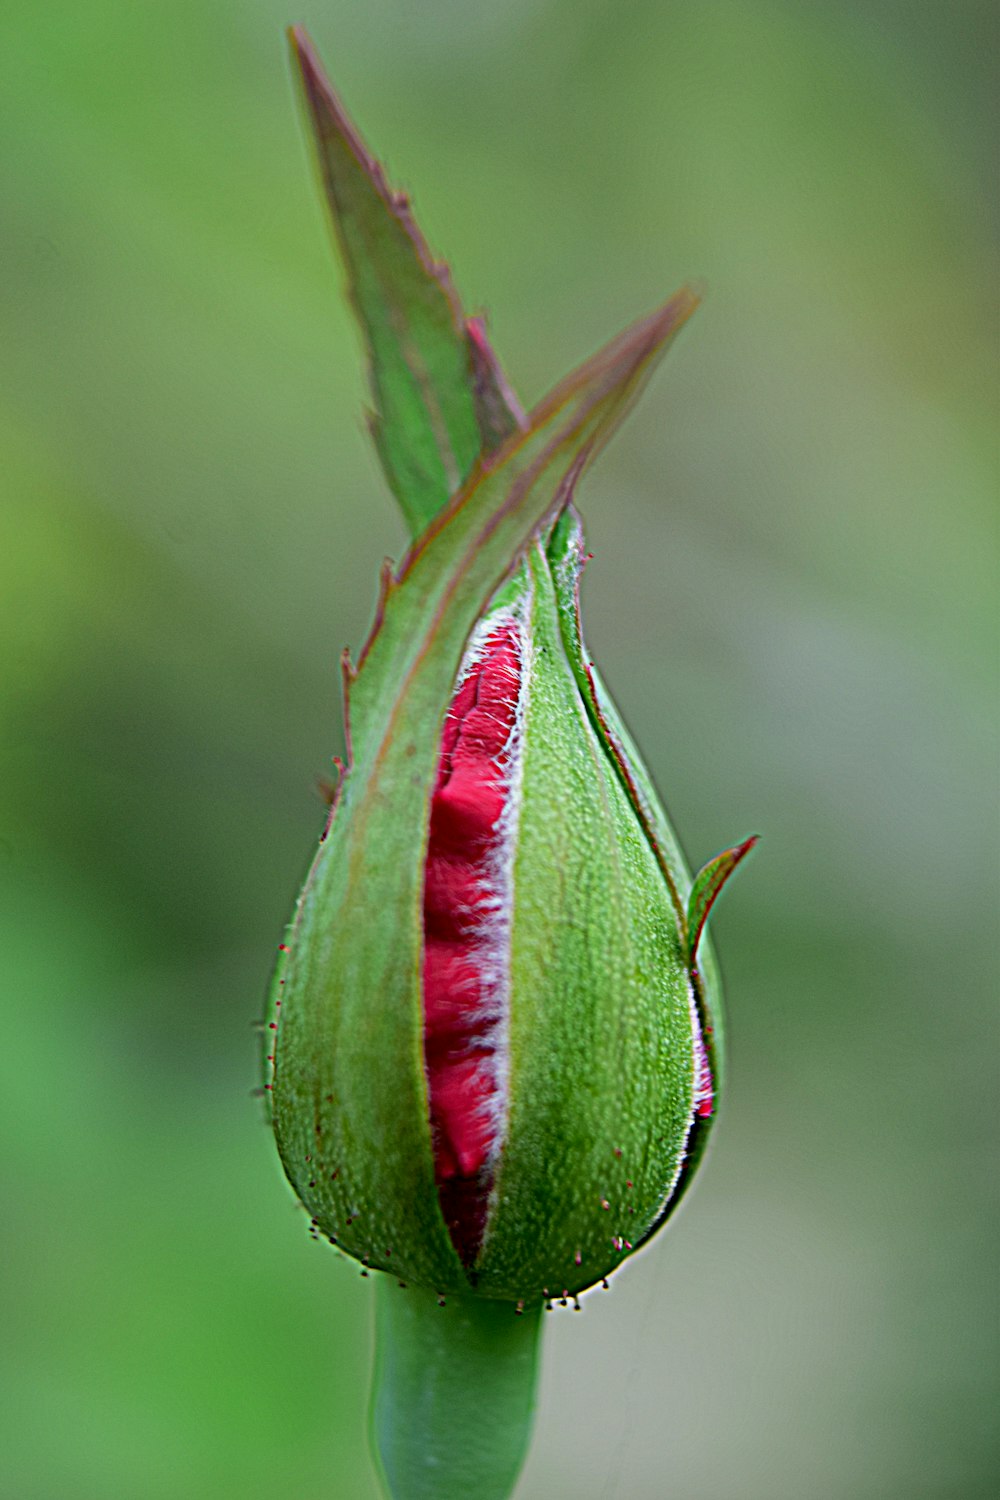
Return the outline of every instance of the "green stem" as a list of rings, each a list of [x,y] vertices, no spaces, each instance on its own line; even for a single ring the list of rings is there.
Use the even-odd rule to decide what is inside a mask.
[[[471,1297],[449,1297],[443,1307],[434,1293],[411,1287],[402,1290],[390,1277],[379,1275],[376,1287],[376,1344],[371,1413],[373,1446],[390,1500],[508,1500],[526,1454],[532,1427],[542,1308],[538,1304],[517,1314],[512,1304]]]

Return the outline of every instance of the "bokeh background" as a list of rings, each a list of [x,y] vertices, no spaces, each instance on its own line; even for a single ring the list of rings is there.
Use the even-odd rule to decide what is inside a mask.
[[[0,1109],[5,1150],[0,1491],[6,1500],[373,1500],[364,1436],[371,1284],[306,1235],[254,1098],[258,1017],[276,941],[323,819],[314,785],[342,745],[337,654],[365,635],[381,556],[400,553],[404,535],[362,430],[363,374],[294,104],[281,27],[306,21],[350,107],[493,335],[525,400],[690,276],[706,279],[708,299],[582,496],[593,552],[584,605],[589,638],[696,862],[752,829],[766,838],[712,919],[729,983],[733,1081],[710,1166],[678,1221],[612,1287],[549,1321],[538,1433],[518,1500],[973,1500],[997,1493],[992,1140],[996,1027],[995,207],[990,102],[993,5],[902,0],[637,0],[366,1],[6,0],[0,20],[0,957],[6,1018]]]

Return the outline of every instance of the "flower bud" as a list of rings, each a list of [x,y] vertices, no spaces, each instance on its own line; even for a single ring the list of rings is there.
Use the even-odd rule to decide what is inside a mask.
[[[700,930],[716,890],[752,841],[715,861],[693,888],[651,782],[586,656],[579,625],[578,584],[584,556],[580,525],[563,487],[556,518],[534,532],[522,560],[476,621],[447,694],[446,712],[428,737],[431,773],[419,798],[399,796],[419,753],[404,714],[395,719],[392,777],[346,778],[281,953],[271,1025],[273,1122],[286,1172],[310,1214],[315,1231],[361,1261],[442,1293],[470,1293],[526,1304],[575,1294],[607,1276],[666,1219],[701,1155],[716,1109],[720,1042],[715,973]],[[388,844],[367,838],[395,800],[400,804]],[[398,880],[396,850],[412,850],[412,881]],[[386,577],[380,623],[393,602],[393,581]],[[370,934],[366,949],[350,940],[360,922]]]
[[[690,1177],[714,1117],[720,1057],[715,975],[701,929],[719,887],[753,841],[718,856],[692,884],[647,774],[584,652],[577,610],[583,539],[571,501],[580,473],[609,436],[698,299],[687,287],[600,352],[524,417],[478,319],[466,319],[445,267],[434,261],[403,196],[393,192],[336,98],[304,34],[291,38],[327,201],[369,354],[375,445],[415,540],[399,574],[385,568],[375,627],[356,667],[345,664],[349,753],[325,833],[284,942],[273,991],[267,1083],[279,1149],[287,1174],[320,1233],[356,1258],[429,1290],[530,1304],[575,1293],[604,1278],[665,1219]]]

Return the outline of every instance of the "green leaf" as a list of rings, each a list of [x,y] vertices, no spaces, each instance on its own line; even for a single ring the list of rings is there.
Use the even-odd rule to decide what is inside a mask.
[[[393,1270],[392,1244],[421,1245],[421,1261],[410,1268],[411,1279],[456,1292],[467,1285],[438,1207],[423,1064],[420,992],[422,886],[427,820],[443,722],[468,636],[491,597],[545,518],[564,503],[576,477],[613,431],[673,335],[698,303],[686,289],[658,312],[641,321],[558,386],[491,461],[478,463],[466,486],[413,547],[398,579],[385,572],[379,618],[355,674],[348,666],[351,764],[286,940],[286,959],[275,984],[282,1006],[273,1094],[275,1127],[285,1167],[301,1198],[321,1223],[333,1225],[346,1250]],[[318,1138],[335,1173],[316,1174],[311,1160]],[[378,1076],[393,1080],[390,1088],[371,1088]]]
[[[482,448],[491,449],[519,425],[521,412],[504,378],[479,320],[467,323],[446,266],[435,261],[412,216],[406,196],[393,191],[339,102],[303,28],[292,28],[290,35],[326,197],[347,275],[349,295],[362,328],[370,358],[369,376],[375,407],[371,420],[372,434],[388,480],[414,535],[418,535],[467,478]]]
[[[694,967],[700,939],[710,911],[723,886],[739,864],[759,841],[759,835],[753,835],[737,845],[723,851],[704,866],[694,879],[688,903],[688,935],[689,961]]]

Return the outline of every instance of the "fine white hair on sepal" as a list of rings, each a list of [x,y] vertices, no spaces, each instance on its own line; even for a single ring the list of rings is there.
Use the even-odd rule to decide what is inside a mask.
[[[683,1139],[676,1161],[673,1173],[660,1198],[659,1204],[650,1216],[644,1232],[650,1230],[661,1221],[673,1197],[688,1155],[688,1147],[695,1122],[698,1117],[699,1105],[707,1099],[714,1099],[714,1088],[707,1050],[703,1037],[694,983],[689,975],[686,979],[692,1042],[692,1097]]]

